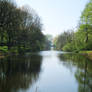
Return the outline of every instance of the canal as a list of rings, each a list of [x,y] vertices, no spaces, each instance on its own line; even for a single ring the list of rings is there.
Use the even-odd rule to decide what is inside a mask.
[[[51,50],[53,51],[43,51],[35,53],[27,53],[24,55],[17,55],[7,56],[3,58],[0,59],[0,92],[92,92],[92,61],[88,59],[84,56],[79,54],[62,52],[63,51],[55,51]]]

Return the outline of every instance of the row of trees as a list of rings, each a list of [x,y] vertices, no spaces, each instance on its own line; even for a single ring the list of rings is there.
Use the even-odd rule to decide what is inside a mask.
[[[59,50],[63,50],[62,49],[65,45],[66,44],[69,42],[69,43],[73,40],[73,36],[74,34],[73,30],[69,30],[65,32],[56,37],[55,37],[54,41],[55,47],[55,49]]]
[[[27,50],[36,51],[42,50],[43,49],[45,44],[44,41],[45,43],[45,38],[42,32],[42,25],[41,21],[39,17],[35,12],[33,9],[26,7],[24,7],[18,8],[14,2],[14,0],[0,0],[0,47],[6,46],[9,49],[7,50],[12,50],[12,49],[17,51],[20,52]]]
[[[75,31],[71,30],[73,31],[67,31],[63,33],[57,37],[55,38],[54,42],[56,46],[56,49],[67,51],[73,51],[88,50],[92,50],[92,0],[90,0],[83,11],[81,15],[77,30],[78,31],[73,30]]]

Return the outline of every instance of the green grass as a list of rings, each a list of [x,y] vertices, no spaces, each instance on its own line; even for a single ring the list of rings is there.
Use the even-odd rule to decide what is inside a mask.
[[[92,54],[92,51],[81,51],[78,53],[90,54]]]
[[[19,50],[18,47],[14,46],[13,48],[12,46],[10,50],[8,50],[8,46],[0,46],[0,52],[5,53],[9,53],[7,52],[14,53],[20,53],[18,52],[23,53],[26,51],[30,51],[30,49],[29,48],[23,49],[25,48],[21,46]]]
[[[92,51],[80,51],[80,53],[84,54],[88,54],[86,55],[88,59],[92,60]]]
[[[8,47],[6,46],[0,46],[0,51],[2,52],[6,52],[4,53],[8,52]]]

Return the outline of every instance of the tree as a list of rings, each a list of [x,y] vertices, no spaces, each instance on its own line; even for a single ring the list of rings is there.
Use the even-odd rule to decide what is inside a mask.
[[[11,50],[13,48],[19,50],[16,52],[20,52],[24,51],[23,52],[27,50],[30,51],[30,50],[33,51],[38,51],[43,49],[44,39],[45,41],[44,37],[45,38],[42,32],[42,25],[41,21],[39,17],[35,12],[34,10],[28,7],[24,7],[26,6],[19,8],[17,8],[16,4],[11,0],[7,1],[9,0],[5,0],[3,1],[1,0],[0,3],[0,15],[1,13],[0,20],[0,46],[2,46],[3,45],[8,47],[8,50]]]

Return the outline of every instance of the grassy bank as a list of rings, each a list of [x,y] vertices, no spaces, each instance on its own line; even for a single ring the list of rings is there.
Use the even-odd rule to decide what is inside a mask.
[[[92,51],[81,51],[78,53],[85,54],[87,57],[88,58],[92,60]]]
[[[8,52],[8,47],[6,46],[0,46],[0,60],[2,57],[3,59],[5,55],[6,56],[7,55],[9,51]]]
[[[9,52],[8,51],[8,47],[6,46],[0,46],[0,52],[5,53]]]

